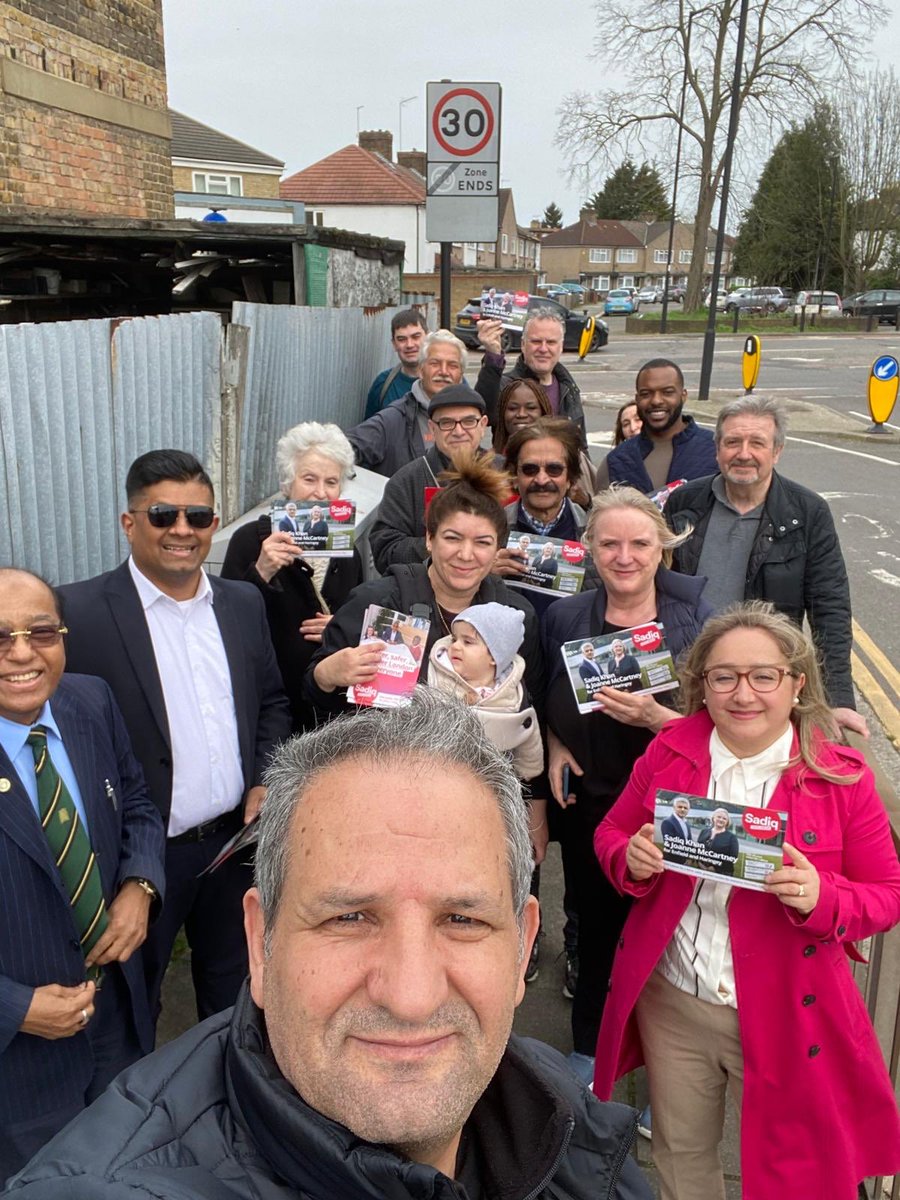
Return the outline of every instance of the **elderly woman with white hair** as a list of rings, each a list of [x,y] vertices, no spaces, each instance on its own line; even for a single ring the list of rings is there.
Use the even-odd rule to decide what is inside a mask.
[[[291,704],[294,733],[315,726],[312,708],[303,698],[301,684],[311,658],[334,611],[343,605],[353,587],[362,581],[362,564],[356,550],[352,557],[305,559],[303,550],[295,545],[290,533],[274,530],[267,514],[240,527],[231,537],[222,569],[222,578],[250,581],[264,596],[270,631],[285,690]],[[354,462],[352,446],[337,425],[304,421],[287,431],[277,444],[276,460],[281,489],[288,501],[329,503],[340,497]]]

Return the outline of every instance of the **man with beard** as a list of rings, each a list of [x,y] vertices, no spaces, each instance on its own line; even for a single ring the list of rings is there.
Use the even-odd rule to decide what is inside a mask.
[[[424,562],[428,556],[425,540],[425,516],[428,500],[441,485],[440,477],[452,464],[453,455],[460,452],[477,453],[487,426],[484,400],[464,382],[439,391],[431,400],[428,410],[428,428],[432,443],[425,454],[400,468],[386,484],[369,536],[369,543],[376,569],[383,575],[393,563]]]
[[[577,426],[565,418],[540,418],[531,425],[513,433],[506,447],[506,466],[514,480],[518,494],[518,502],[508,505],[506,509],[510,532],[524,533],[538,539],[552,538],[580,542],[586,519],[586,513],[571,500],[569,493],[578,478],[580,467],[580,441]],[[514,587],[528,569],[528,556],[519,549],[500,548],[494,571],[504,577]],[[562,594],[558,592],[536,593],[529,590],[528,598],[539,614]],[[584,581],[584,588],[596,586],[596,573],[590,567]]]
[[[537,902],[528,893],[533,857],[521,784],[470,708],[423,687],[409,706],[340,719],[282,745],[269,769],[255,864],[256,885],[244,900],[251,973],[233,1009],[214,1016],[128,1071],[15,1179],[10,1194],[22,1200],[106,1200],[168,1197],[273,1200],[286,1197],[503,1197],[542,1200],[650,1200],[651,1191],[630,1153],[635,1113],[621,1104],[600,1103],[548,1045],[511,1036],[513,1014],[524,993],[524,970],[539,921]]]
[[[824,498],[775,471],[785,443],[785,416],[778,403],[757,394],[740,397],[723,406],[718,415],[715,437],[718,473],[692,482],[674,492],[666,508],[666,518],[677,533],[691,527],[693,535],[675,550],[673,567],[682,573],[707,577],[704,597],[718,611],[743,600],[767,600],[801,626],[806,618],[822,659],[828,696],[835,724],[867,737],[866,719],[856,712],[851,670],[852,618],[848,574],[830,509]]]
[[[597,490],[618,483],[629,485],[646,494],[656,493],[675,481],[696,479],[716,471],[715,443],[711,432],[698,426],[693,418],[683,412],[687,394],[681,368],[670,360],[659,358],[645,363],[636,376],[635,401],[642,424],[641,432],[612,449],[597,471]]]

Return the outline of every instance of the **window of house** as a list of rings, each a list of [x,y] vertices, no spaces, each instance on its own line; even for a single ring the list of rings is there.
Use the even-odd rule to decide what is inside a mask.
[[[219,174],[204,172],[193,172],[193,186],[195,192],[223,195],[242,196],[242,177],[238,175]]]
[[[592,248],[589,252],[589,263],[609,263],[611,260],[611,251],[607,248]]]
[[[692,250],[680,250],[678,260],[680,264],[690,264],[692,260]]]
[[[636,263],[637,259],[637,252],[636,248],[622,248],[617,251],[616,258],[617,262],[624,263]]]
[[[505,232],[501,236],[501,253],[508,253],[508,236]]]
[[[714,263],[715,255],[715,250],[708,250],[706,256],[706,260],[707,264],[711,265]]]
[[[622,275],[619,281],[619,286],[626,287],[635,287],[635,275]]]
[[[318,210],[306,209],[306,223],[318,226],[324,226],[324,210]]]
[[[668,250],[658,249],[654,251],[654,264],[666,264],[668,260]]]
[[[601,291],[608,291],[610,286],[610,277],[607,275],[599,275],[593,277],[592,287],[594,290]]]

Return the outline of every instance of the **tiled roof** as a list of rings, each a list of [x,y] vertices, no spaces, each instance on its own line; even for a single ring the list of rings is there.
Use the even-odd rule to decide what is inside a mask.
[[[636,247],[644,244],[621,222],[613,220],[590,222],[584,218],[562,229],[549,231],[542,239],[542,245],[548,247]]]
[[[302,201],[308,204],[425,204],[425,182],[417,172],[387,161],[381,155],[351,144],[281,181],[280,194],[283,199]]]
[[[172,132],[171,157],[204,162],[236,163],[283,169],[284,162],[182,114],[170,109]]]

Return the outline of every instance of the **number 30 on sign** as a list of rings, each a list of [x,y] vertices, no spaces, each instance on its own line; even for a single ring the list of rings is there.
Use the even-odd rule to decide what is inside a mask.
[[[429,83],[429,160],[436,161],[442,159],[497,160],[497,135],[499,131],[499,84],[439,84]]]

